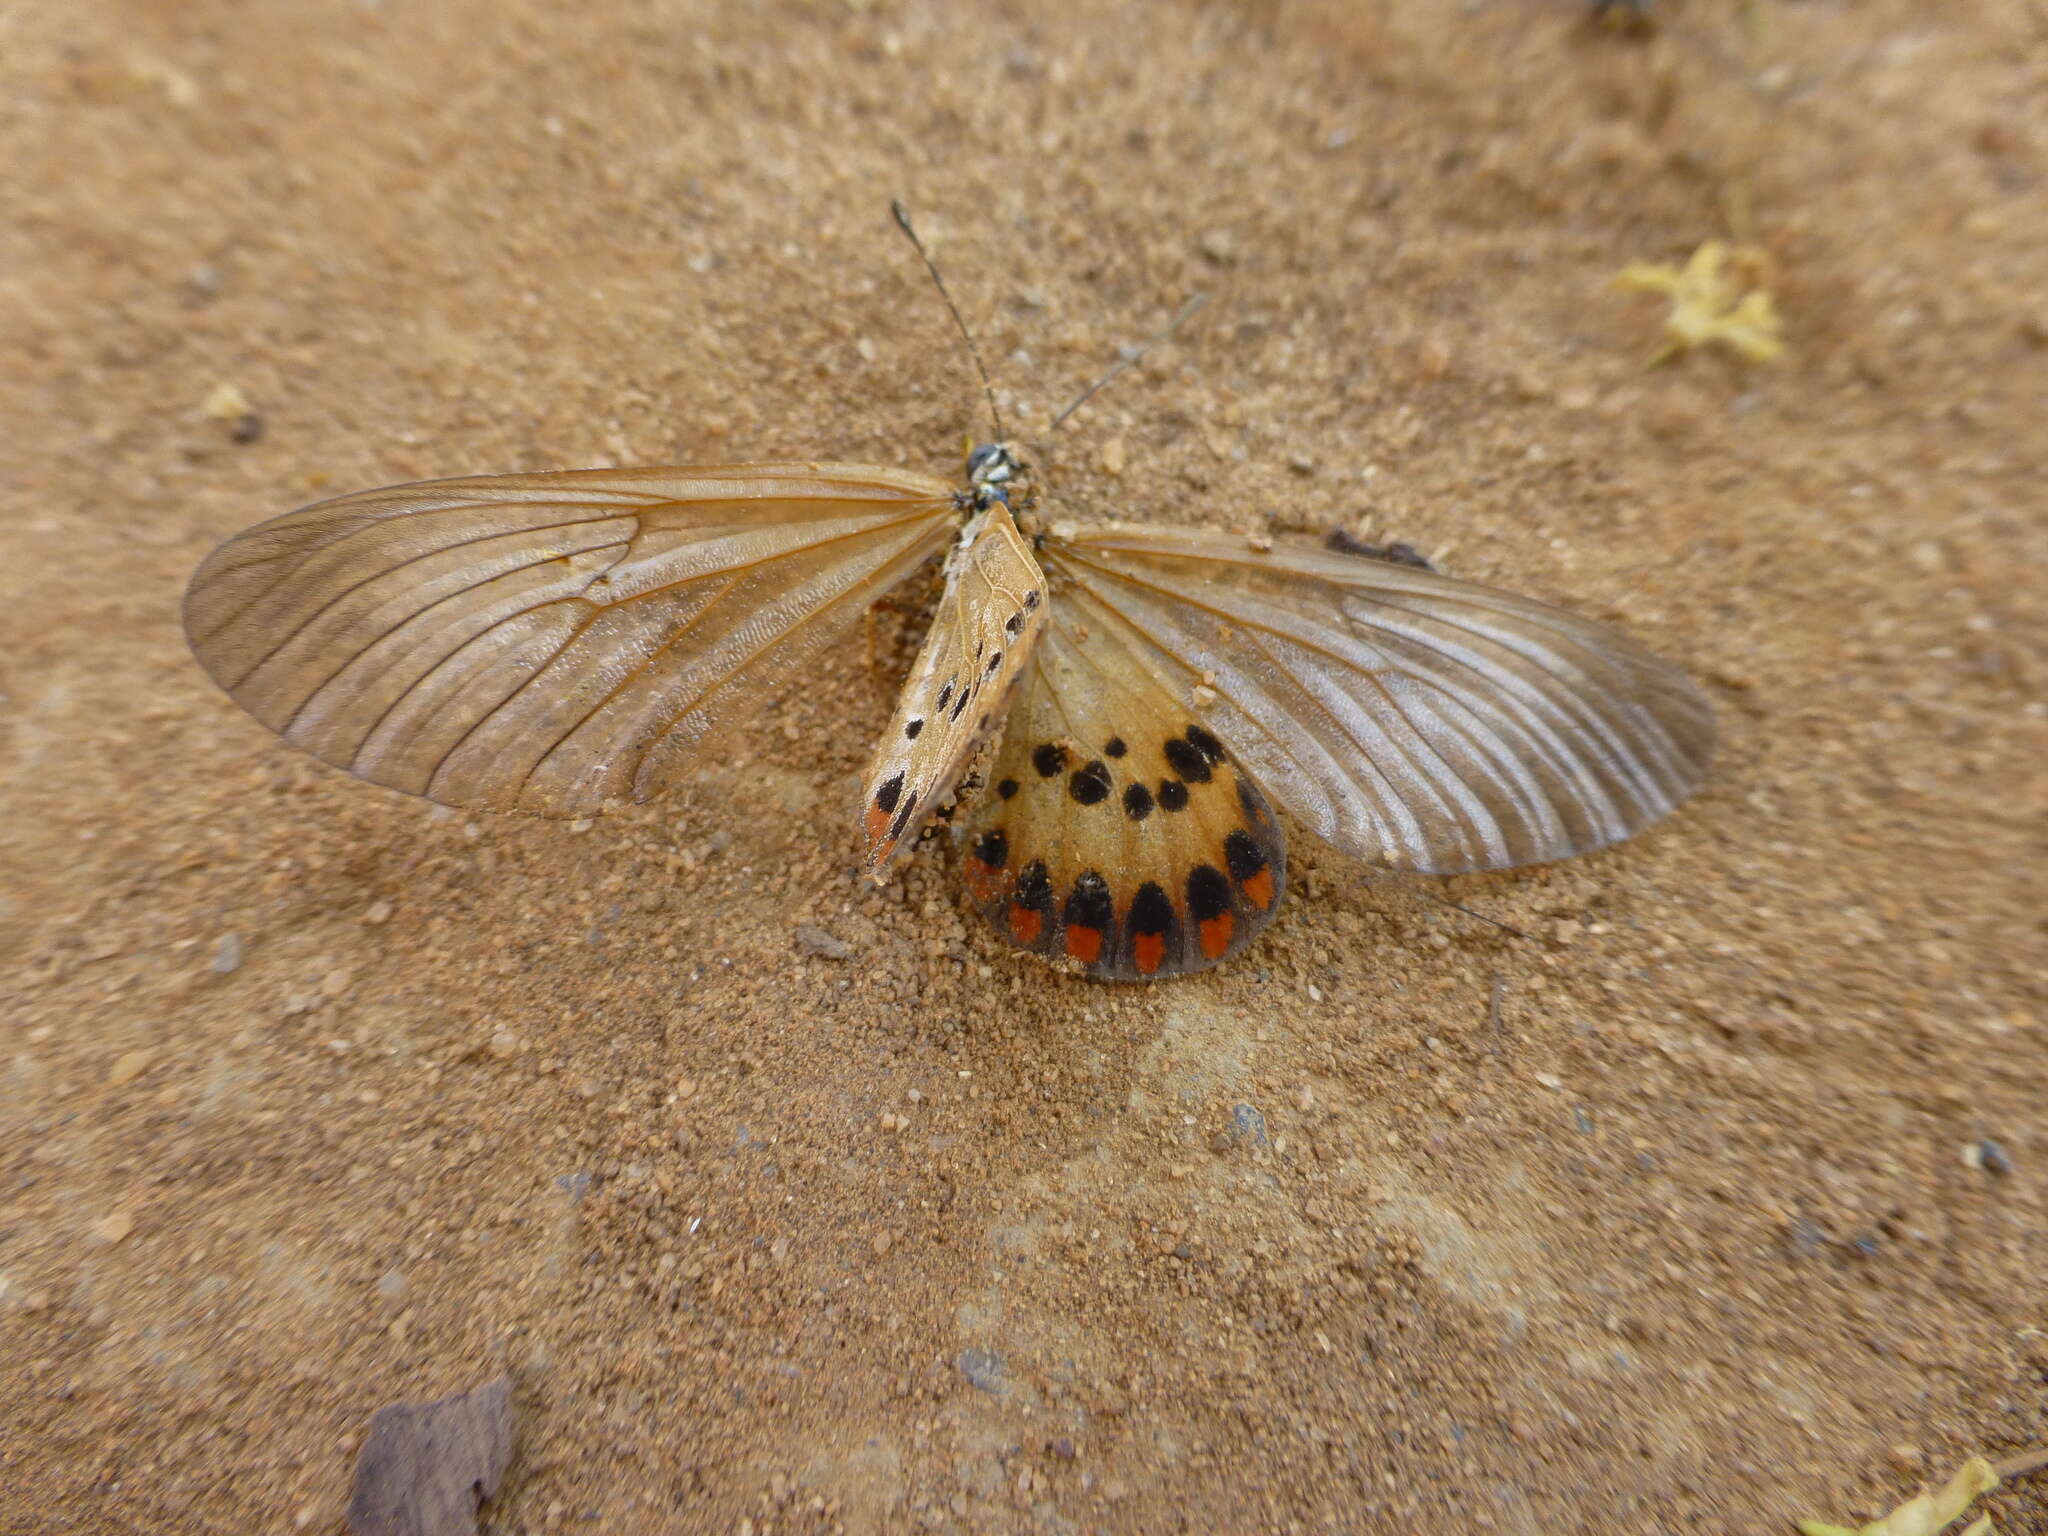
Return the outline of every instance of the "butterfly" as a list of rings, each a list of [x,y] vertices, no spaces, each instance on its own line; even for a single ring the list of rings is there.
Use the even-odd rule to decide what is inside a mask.
[[[842,658],[868,609],[935,559],[945,576],[933,619],[862,782],[858,819],[866,875],[882,882],[940,814],[949,820],[970,899],[1005,940],[1101,979],[1155,979],[1202,970],[1236,956],[1273,920],[1287,885],[1287,839],[1279,814],[1343,852],[1392,868],[1443,875],[1550,861],[1616,843],[1668,813],[1702,781],[1715,737],[1710,705],[1681,671],[1606,626],[1364,547],[1114,523],[1046,522],[1021,452],[1000,440],[973,448],[962,485],[916,471],[831,462],[588,470],[438,480],[344,496],[277,517],[229,538],[198,567],[185,596],[184,627],[197,660],[230,697],[290,744],[353,775],[452,806],[576,818],[662,794],[786,685]]]
[[[994,443],[973,450],[963,488],[915,471],[836,463],[590,470],[433,481],[330,499],[235,534],[201,564],[185,596],[185,629],[199,662],[230,696],[291,745],[370,781],[455,806],[573,818],[652,798],[687,776],[709,743],[796,678],[843,655],[869,606],[938,556],[946,563],[938,609],[862,784],[866,872],[884,879],[977,761],[984,787],[954,822],[969,895],[1006,940],[1106,978],[1156,978],[1202,969],[1239,953],[1272,919],[1286,887],[1286,838],[1274,808],[1339,850],[1394,868],[1446,875],[1557,860],[1624,839],[1673,809],[1701,781],[1714,740],[1711,707],[1681,671],[1608,628],[1543,603],[1387,559],[1296,541],[1134,525],[1043,523],[1017,451]]]

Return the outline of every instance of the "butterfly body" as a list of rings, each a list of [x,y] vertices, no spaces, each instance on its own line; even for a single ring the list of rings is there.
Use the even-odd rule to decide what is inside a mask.
[[[946,581],[930,628],[861,786],[866,873],[883,880],[974,765],[987,764],[977,795],[953,825],[970,897],[1005,941],[1104,979],[1158,979],[1230,960],[1270,922],[1286,889],[1287,849],[1279,811],[1341,850],[1387,866],[1441,874],[1558,859],[1620,840],[1667,813],[1700,782],[1713,745],[1711,709],[1683,674],[1611,630],[1526,598],[1341,549],[1148,525],[1039,523],[1022,460],[995,443],[970,454],[965,487],[913,472],[834,462],[583,471],[439,481],[342,497],[271,520],[225,541],[196,571],[184,604],[187,635],[203,666],[231,696],[290,743],[361,777],[452,805],[576,817],[660,794],[787,683],[833,662],[871,603],[937,557]]]

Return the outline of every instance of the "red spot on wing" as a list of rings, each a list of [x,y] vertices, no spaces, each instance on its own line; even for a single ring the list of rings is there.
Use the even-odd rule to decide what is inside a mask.
[[[1068,955],[1088,965],[1096,964],[1101,954],[1104,936],[1102,929],[1071,924],[1065,929],[1065,948]]]
[[[891,821],[891,814],[870,803],[864,818],[864,825],[870,848],[871,859],[880,857],[894,845],[894,840],[887,837]]]
[[[1136,969],[1142,974],[1148,976],[1156,972],[1163,961],[1165,949],[1165,935],[1161,933],[1138,933],[1133,936],[1133,958]]]
[[[967,861],[967,876],[970,893],[977,904],[986,905],[995,899],[1002,887],[1002,872],[1000,868],[984,862],[978,858],[970,857]]]
[[[1270,907],[1274,896],[1273,879],[1269,868],[1262,868],[1249,877],[1239,882],[1241,890],[1262,912]]]
[[[1044,914],[1035,909],[1013,902],[1009,909],[1009,926],[1014,942],[1023,947],[1034,945],[1042,935],[1044,928]]]
[[[1203,921],[1199,924],[1199,940],[1203,955],[1212,960],[1220,959],[1229,947],[1234,930],[1235,918],[1233,913],[1227,911],[1214,918]]]

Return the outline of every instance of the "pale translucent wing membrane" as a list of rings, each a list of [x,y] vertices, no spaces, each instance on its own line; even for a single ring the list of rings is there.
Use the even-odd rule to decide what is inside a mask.
[[[1109,640],[1128,648],[1133,664],[1189,707],[1286,811],[1342,850],[1397,867],[1444,874],[1560,859],[1618,841],[1668,813],[1701,782],[1715,735],[1709,703],[1682,673],[1610,628],[1532,600],[1403,565],[1285,543],[1264,551],[1232,536],[1119,526],[1061,528],[1042,550],[1059,602],[1092,631],[1091,645]]]
[[[933,621],[863,782],[863,820],[870,876],[880,881],[900,852],[914,842],[921,826],[946,801],[974,753],[1001,724],[1012,693],[1046,624],[1045,579],[1006,506],[997,503],[966,529],[947,562],[945,587]]]
[[[1238,954],[1271,921],[1285,887],[1285,838],[1263,797],[1186,707],[1145,669],[1125,636],[1101,633],[1056,596],[1052,620],[1012,712],[988,781],[958,831],[971,897],[1007,941],[1042,954],[1068,957],[1098,979],[1152,979],[1204,969]]]
[[[594,814],[609,800],[645,800],[669,785],[703,737],[741,719],[845,634],[871,602],[943,548],[955,514],[949,486],[929,476],[853,464],[773,464],[714,468],[580,471],[430,482],[343,497],[282,516],[229,539],[202,564],[186,593],[185,626],[196,656],[225,691],[290,743],[359,777],[453,805],[561,816]]]

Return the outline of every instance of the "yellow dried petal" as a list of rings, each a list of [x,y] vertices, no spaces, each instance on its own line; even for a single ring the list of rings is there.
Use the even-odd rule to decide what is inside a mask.
[[[1653,366],[1678,353],[1719,341],[1749,361],[1765,363],[1783,354],[1780,325],[1770,293],[1762,285],[1769,266],[1765,253],[1751,247],[1732,249],[1720,240],[1708,240],[1694,251],[1682,269],[1665,264],[1631,263],[1611,279],[1610,287],[1624,291],[1664,293],[1672,300],[1665,322],[1666,341],[1650,361]]]
[[[1890,1513],[1855,1530],[1815,1520],[1800,1520],[1799,1527],[1804,1536],[1936,1536],[1965,1512],[1978,1496],[1997,1487],[1999,1476],[1984,1457],[1970,1458],[1941,1489],[1920,1494],[1896,1507]],[[1986,1536],[1991,1527],[1988,1514],[1973,1522],[1960,1536]]]

